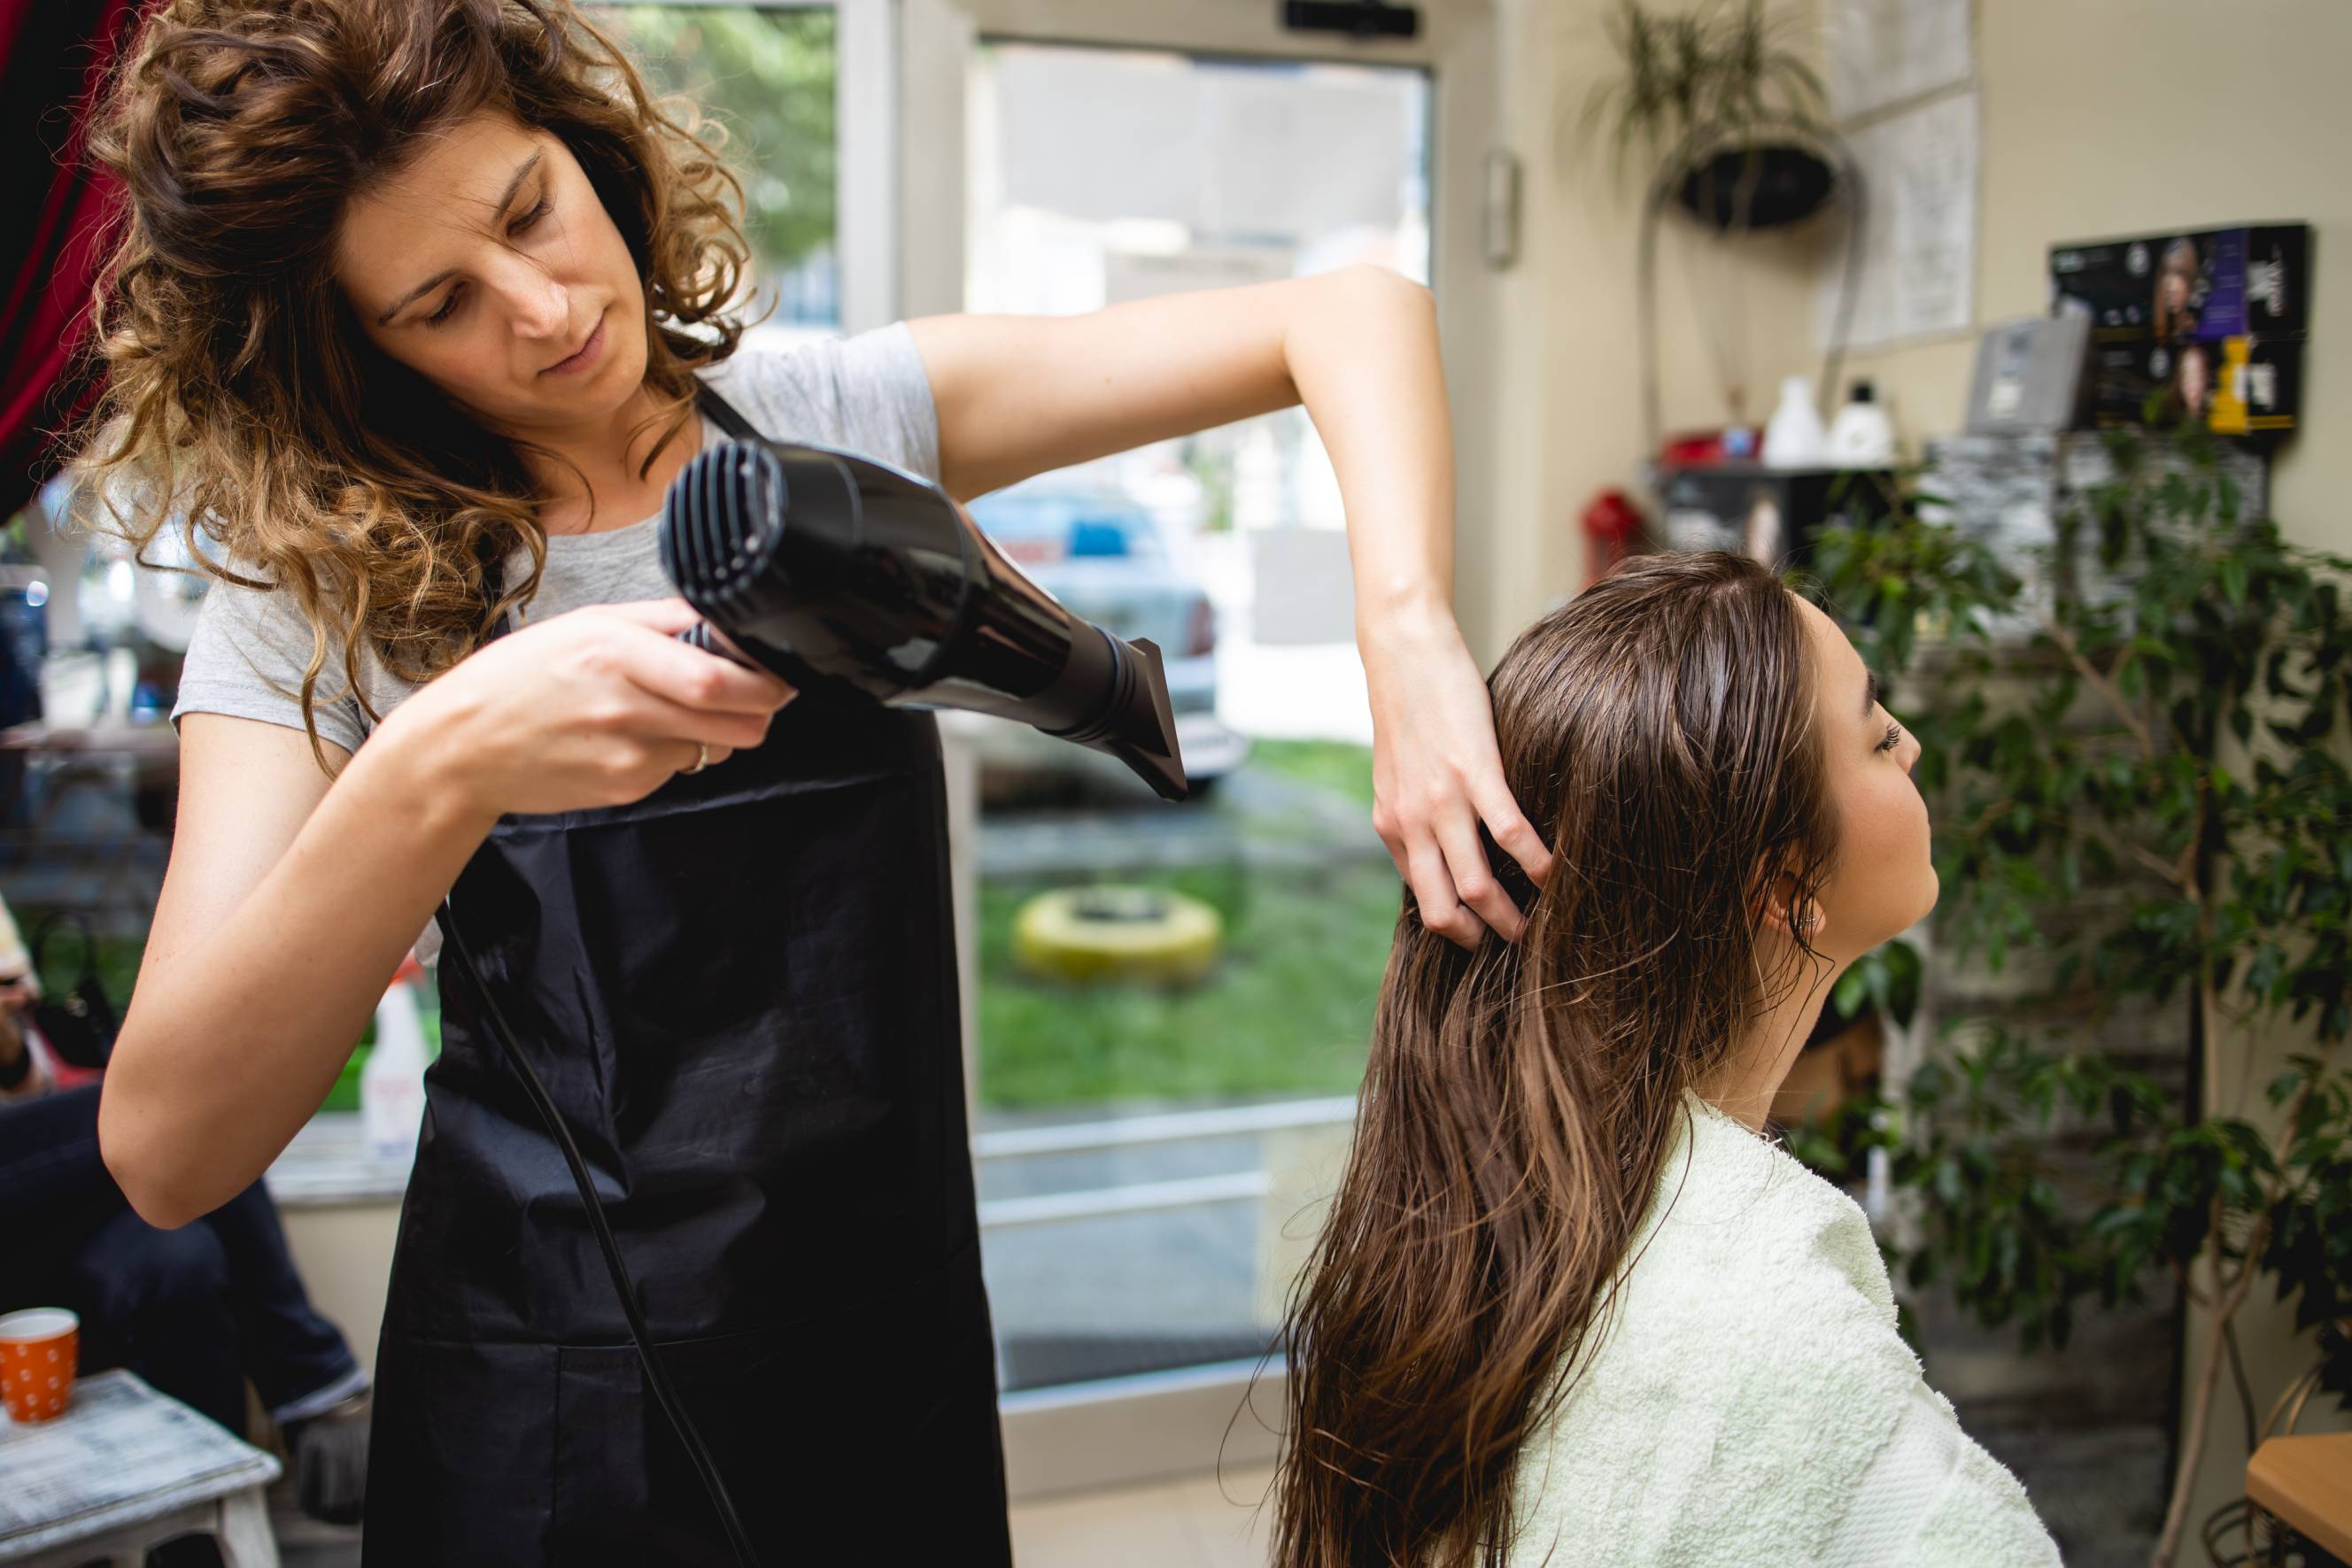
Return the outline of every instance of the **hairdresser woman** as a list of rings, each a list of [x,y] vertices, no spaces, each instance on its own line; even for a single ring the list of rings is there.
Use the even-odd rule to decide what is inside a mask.
[[[761,1561],[1006,1562],[990,1339],[966,1148],[937,737],[929,717],[790,689],[672,640],[690,621],[655,564],[654,521],[666,484],[703,444],[739,430],[856,448],[973,497],[1034,473],[1304,400],[1333,455],[1349,516],[1384,831],[1432,925],[1463,939],[1519,921],[1486,871],[1477,826],[1541,859],[1501,779],[1484,685],[1449,614],[1452,465],[1430,298],[1375,270],[1126,306],[1075,319],[937,318],[782,357],[737,351],[734,188],[690,110],[651,106],[635,73],[561,0],[171,0],[146,26],[92,136],[132,209],[100,299],[107,401],[82,473],[134,538],[200,518],[236,572],[210,593],[182,687],[183,786],[175,850],[100,1112],[104,1156],[144,1218],[182,1225],[249,1185],[318,1107],[397,962],[442,903],[485,985],[443,966],[444,1044],[402,1221],[380,1357],[366,1558],[371,1564],[727,1562],[719,1507],[647,1392],[581,1200],[490,1030],[507,1019],[581,1146],[662,1354]]]

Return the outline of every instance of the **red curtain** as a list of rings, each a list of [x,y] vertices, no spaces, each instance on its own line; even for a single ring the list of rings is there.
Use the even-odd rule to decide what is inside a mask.
[[[74,357],[86,326],[91,286],[104,257],[105,229],[120,189],[83,161],[80,131],[96,89],[132,35],[142,0],[0,0],[0,520],[23,507],[58,460],[52,438],[89,406],[96,386],[74,371]]]

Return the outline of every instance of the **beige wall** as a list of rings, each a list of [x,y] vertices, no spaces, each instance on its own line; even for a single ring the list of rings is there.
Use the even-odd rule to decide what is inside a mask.
[[[361,1363],[373,1372],[384,1307],[401,1203],[397,1196],[380,1200],[343,1203],[284,1205],[279,1213],[294,1262],[314,1305],[340,1329]]]
[[[1583,559],[1578,517],[1598,488],[1630,486],[1642,444],[1636,309],[1637,181],[1619,183],[1604,154],[1581,148],[1578,132],[1591,82],[1614,63],[1602,25],[1609,0],[1498,0],[1499,134],[1526,166],[1521,262],[1501,278],[1495,361],[1502,415],[1490,447],[1503,489],[1491,580],[1465,583],[1502,639],[1581,582]],[[1811,240],[1741,242],[1728,256],[1685,224],[1668,221],[1659,270],[1661,389],[1665,429],[1718,425],[1726,421],[1725,369],[1746,375],[1745,415],[1760,423],[1771,412],[1780,377],[1794,370],[1818,374],[1811,346]],[[1465,461],[1477,447],[1477,433],[1463,433]]]
[[[2352,139],[2352,94],[2342,76],[2352,53],[2352,3],[2340,0],[1978,0],[1978,68],[1982,132],[1976,306],[1979,324],[2046,311],[2045,254],[2053,241],[2268,218],[2314,223],[2317,331],[2306,365],[2305,433],[2290,440],[2276,460],[2273,508],[2293,538],[2352,553],[2352,332],[2334,329],[2336,303],[2352,310],[2352,183],[2342,165]],[[1609,67],[1601,0],[1503,0],[1504,125],[1528,166],[1526,259],[1505,285],[1507,329],[1496,358],[1508,411],[1498,434],[1507,499],[1490,595],[1497,624],[1517,626],[1579,580],[1582,559],[1574,517],[1597,486],[1629,483],[1639,451],[1632,206],[1591,165],[1560,156],[1559,120],[1574,121],[1593,73]],[[1751,418],[1766,416],[1779,374],[1817,371],[1806,257],[1784,249],[1760,252],[1745,287]],[[1908,446],[1960,425],[1973,362],[1975,332],[1855,357],[1850,373],[1878,381]],[[1691,278],[1671,256],[1660,277],[1667,426],[1719,423],[1724,413],[1709,356],[1693,320]],[[2307,1363],[2312,1353],[2284,1314],[2257,1301],[2240,1318],[2259,1406]],[[2219,1405],[2189,1527],[2240,1490],[2245,1457],[2234,1399]],[[2191,1376],[2201,1366],[2202,1315],[2191,1323]]]
[[[2247,219],[2301,218],[2314,222],[2319,329],[2306,368],[2306,423],[2323,433],[2352,405],[2352,336],[2327,333],[2327,300],[2352,297],[2352,242],[2331,244],[2352,226],[2352,183],[2338,169],[2352,135],[2352,98],[2340,75],[2352,52],[2352,5],[2331,0],[1979,0],[1979,60],[1983,133],[1976,306],[1979,324],[2046,310],[2045,253],[2053,241]],[[1523,621],[1575,580],[1581,560],[1573,519],[1594,488],[1630,480],[1639,444],[1633,197],[1570,144],[1591,80],[1612,64],[1601,26],[1605,0],[1502,0],[1503,134],[1528,166],[1523,261],[1507,278],[1499,374],[1519,407],[1502,456],[1528,500],[1511,520],[1530,529],[1490,590]],[[1817,372],[1809,252],[1802,246],[1750,244],[1742,286],[1750,417],[1768,415],[1780,375]],[[1683,225],[1669,225],[1672,242],[1660,274],[1667,426],[1715,423],[1726,413],[1693,298],[1717,305],[1721,269],[1687,265],[1703,245]],[[1880,381],[1909,446],[1960,424],[1974,353],[1974,332],[1853,357],[1851,372]],[[2333,504],[2352,475],[2352,446],[2306,436],[2291,440],[2278,458],[2276,509],[2292,535],[2314,544],[2352,551],[2352,507]]]
[[[2046,250],[2053,241],[2263,219],[2305,219],[2314,224],[2317,322],[2306,368],[2305,434],[2290,441],[2277,462],[2274,508],[2292,536],[2329,549],[2352,550],[2352,447],[2339,438],[2352,404],[2352,333],[2331,331],[2330,305],[2352,306],[2352,184],[2343,162],[2352,141],[2352,98],[2342,71],[2352,54],[2352,5],[2325,0],[1979,0],[1979,60],[1983,110],[1977,312],[1981,322],[2046,311]],[[1974,344],[1954,340],[1865,357],[1856,367],[1886,382],[1909,433],[1950,431],[1962,420]]]

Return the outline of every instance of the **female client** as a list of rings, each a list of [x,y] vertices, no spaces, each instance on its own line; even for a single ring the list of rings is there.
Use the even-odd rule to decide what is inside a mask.
[[[1464,949],[1427,931],[1407,901],[1384,984],[1355,1149],[1290,1323],[1290,1447],[1279,1479],[1279,1568],[1369,1563],[1523,1568],[1541,1563],[2039,1567],[2058,1558],[2017,1481],[1964,1435],[1897,1333],[1889,1281],[1862,1210],[1762,1134],[1770,1103],[1840,972],[1932,908],[1937,891],[1912,738],[1886,713],[1861,661],[1831,621],[1745,557],[1702,555],[1648,559],[1604,580],[1523,633],[1490,679],[1506,774],[1554,855],[1539,892],[1497,856],[1497,874],[1526,909],[1525,939]]]

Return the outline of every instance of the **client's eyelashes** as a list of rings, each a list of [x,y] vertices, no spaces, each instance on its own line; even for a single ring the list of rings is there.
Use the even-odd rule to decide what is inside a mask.
[[[1882,739],[1875,748],[1879,752],[1890,751],[1900,743],[1903,733],[1899,723],[1890,722]]]

